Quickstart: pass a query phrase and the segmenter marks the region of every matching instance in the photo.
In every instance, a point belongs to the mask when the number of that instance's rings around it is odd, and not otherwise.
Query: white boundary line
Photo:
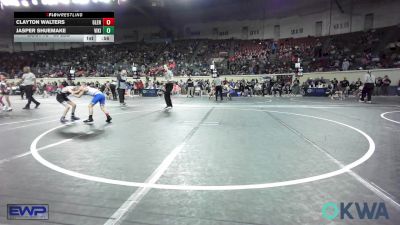
[[[384,116],[387,114],[394,113],[398,112],[396,113],[400,113],[400,111],[388,111],[390,112],[385,112],[380,115],[380,117],[391,122],[395,123],[400,124],[400,121],[393,120],[386,117]]]
[[[10,158],[1,159],[0,161],[0,165],[17,159],[27,156],[31,154],[31,150],[27,152],[23,153],[9,157]],[[64,143],[70,141],[74,139],[66,139],[61,141],[41,147],[37,149],[39,151],[47,149]],[[141,112],[154,112],[150,110],[146,111],[131,111],[113,114],[114,115],[119,115],[132,113]],[[68,123],[58,126],[58,128],[60,128],[68,125],[73,123],[75,122],[72,122]],[[32,125],[26,125],[28,126],[23,126],[15,128],[9,129],[10,130],[25,127],[30,126]],[[52,121],[48,121],[42,123],[44,123],[57,121],[59,120],[56,120]],[[86,134],[84,134],[76,136],[79,137],[84,135]],[[31,124],[33,125],[37,125],[41,123],[36,123],[38,124]],[[91,132],[87,133],[88,134]]]
[[[4,163],[10,162],[10,161],[24,157],[29,155],[32,153],[29,151],[18,155],[17,155],[4,159],[0,160],[0,165]],[[74,139],[64,139],[64,140],[51,144],[45,146],[37,149],[40,151],[56,146],[70,141]]]
[[[322,108],[340,108],[344,106],[342,105],[292,105],[273,105],[263,104],[259,105],[253,104],[246,104],[245,106],[249,108],[258,108],[262,107],[263,108],[306,108],[308,109],[313,108],[317,109]],[[220,105],[202,105],[180,104],[174,104],[174,107],[178,107],[197,108],[211,108],[209,107],[228,109],[235,109],[242,110],[242,109],[244,105],[240,104],[223,105],[226,103],[215,103],[218,104],[222,104]]]
[[[194,185],[175,185],[157,184],[137,182],[133,182],[117,180],[83,174],[65,169],[53,164],[45,159],[38,153],[37,144],[43,137],[57,129],[61,128],[62,126],[55,127],[43,133],[36,138],[35,138],[30,147],[32,155],[37,161],[48,168],[66,175],[86,180],[103,183],[125,186],[162,189],[179,190],[193,190],[216,191],[238,190],[253,189],[260,189],[287,186],[306,183],[329,178],[348,172],[353,168],[367,161],[373,154],[375,150],[375,144],[371,137],[361,130],[346,124],[336,121],[324,118],[301,114],[286,112],[262,110],[254,110],[257,111],[265,111],[273,113],[285,114],[317,119],[334,123],[351,129],[356,131],[365,137],[369,143],[369,147],[366,153],[362,157],[338,170],[314,176],[298,179],[286,181],[259,184],[237,185],[208,186]]]
[[[400,204],[395,201],[390,194],[389,194],[378,186],[370,182],[363,178],[353,171],[349,169],[348,173],[354,178],[371,191],[373,192],[380,197],[380,198],[390,202],[396,209],[396,210],[400,211]],[[345,165],[339,161],[330,154],[306,137],[300,133],[283,122],[282,124],[293,132],[302,139],[310,144],[316,149],[322,153],[341,168],[345,168]]]
[[[54,116],[48,116],[46,117],[42,117],[40,118],[27,120],[19,121],[4,123],[0,124],[0,126],[9,125],[22,123],[34,121],[41,120],[47,118],[57,118]]]
[[[152,188],[146,187],[141,187],[133,193],[121,206],[103,225],[112,225],[119,224],[119,221],[122,220],[125,215],[130,211],[134,209],[141,200]],[[184,142],[176,147],[163,161],[158,167],[150,176],[145,182],[151,184],[155,184],[168,168],[172,162],[184,147],[186,143]]]

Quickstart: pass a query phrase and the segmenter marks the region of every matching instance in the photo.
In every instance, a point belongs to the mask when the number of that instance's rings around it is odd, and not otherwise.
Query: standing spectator
[[[115,101],[117,100],[116,85],[116,81],[112,80],[110,84],[111,94],[112,92],[113,100]]]
[[[299,95],[300,93],[300,83],[298,79],[296,78],[293,82],[292,90],[292,94],[295,96]]]
[[[389,75],[385,75],[383,80],[382,81],[382,94],[386,96],[388,96],[389,89],[390,83],[391,85],[391,81],[388,76]]]
[[[371,98],[373,91],[374,87],[375,77],[376,76],[372,75],[371,71],[368,70],[367,74],[365,74],[364,81],[364,87],[362,91],[362,95],[360,100],[359,101],[364,103],[366,95],[368,98],[367,103],[371,103]]]
[[[118,92],[119,100],[121,106],[125,106],[126,104],[124,100],[125,100],[125,94],[127,87],[127,71],[123,69],[117,77],[117,88]]]
[[[40,103],[35,100],[33,96],[36,86],[36,79],[35,75],[31,72],[30,67],[27,66],[23,68],[24,75],[23,73],[22,79],[20,82],[24,87],[24,88],[28,101],[26,105],[23,109],[30,109],[30,106],[31,102],[35,103],[35,108],[38,108],[40,104]]]
[[[347,71],[349,68],[350,64],[348,60],[346,59],[345,58],[342,64],[342,71]]]
[[[189,97],[194,97],[194,85],[193,81],[189,76],[189,79],[187,81],[187,88],[188,90],[187,97],[191,96]]]
[[[381,94],[381,89],[383,82],[382,83],[382,78],[380,77],[378,77],[375,82],[375,86],[374,93],[376,96],[380,96]]]

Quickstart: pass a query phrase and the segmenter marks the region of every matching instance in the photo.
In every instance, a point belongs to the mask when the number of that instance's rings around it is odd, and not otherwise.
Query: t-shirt
[[[22,77],[23,80],[22,85],[25,86],[29,85],[33,85],[36,77],[35,76],[33,73],[29,72],[30,73],[24,73]]]
[[[383,80],[383,86],[389,86],[391,84],[391,80],[388,78],[387,78]]]
[[[173,77],[173,74],[171,70],[167,70],[165,73],[165,77],[164,77],[167,82],[171,81]]]
[[[221,86],[222,83],[220,78],[218,77],[216,78],[215,78],[213,82],[215,86]]]
[[[378,80],[377,79],[375,83],[377,87],[381,87],[382,85],[382,81],[383,80],[379,79]]]
[[[193,87],[194,85],[193,81],[190,79],[188,79],[187,84],[188,87]]]
[[[338,80],[334,80],[330,81],[332,82],[334,88],[336,88],[338,84]]]
[[[366,73],[364,79],[366,84],[367,83],[374,84],[375,82],[375,76],[371,74]]]
[[[341,87],[348,87],[349,85],[349,81],[348,80],[344,80],[339,83],[341,83]]]
[[[118,75],[117,80],[118,80],[117,87],[117,88],[122,89],[127,89],[127,82],[126,84],[127,77],[125,76]]]

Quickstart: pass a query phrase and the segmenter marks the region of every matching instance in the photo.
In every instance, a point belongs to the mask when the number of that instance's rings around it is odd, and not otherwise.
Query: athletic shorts
[[[103,93],[100,93],[96,94],[93,98],[91,102],[92,105],[96,105],[99,101],[100,103],[100,105],[105,105],[105,95]]]
[[[67,102],[71,100],[69,99],[67,94],[65,93],[59,93],[56,95],[56,99],[59,103],[64,104],[62,103]]]

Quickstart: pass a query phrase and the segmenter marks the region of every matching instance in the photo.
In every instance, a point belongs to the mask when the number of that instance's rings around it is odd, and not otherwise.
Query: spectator
[[[189,75],[189,79],[187,81],[187,90],[188,88],[187,97],[191,96],[189,97],[194,97],[194,88],[195,90],[194,85],[194,83],[192,79],[190,77]]]
[[[383,82],[382,83],[382,78],[380,77],[378,77],[375,82],[375,86],[374,93],[376,96],[380,96],[381,94],[381,90]]]
[[[342,71],[347,71],[349,68],[350,64],[348,60],[346,59],[345,58],[342,64]]]
[[[385,75],[383,80],[382,81],[382,93],[384,96],[388,96],[389,89],[391,82],[391,81],[388,76],[389,75]]]

